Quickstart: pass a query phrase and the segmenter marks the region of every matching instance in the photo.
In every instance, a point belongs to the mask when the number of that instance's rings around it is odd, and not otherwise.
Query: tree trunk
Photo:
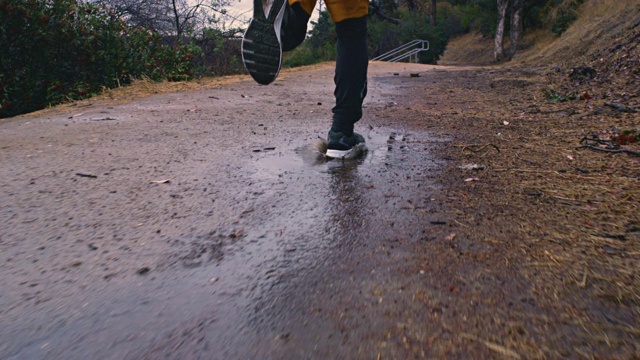
[[[519,48],[523,33],[523,21],[522,17],[524,5],[524,0],[512,0],[510,27],[510,40],[511,44],[510,49],[510,58],[513,58],[519,49]]]
[[[494,55],[494,60],[499,61],[503,60],[504,56],[503,44],[504,32],[506,18],[506,14],[509,0],[497,0],[498,11],[499,18],[496,30],[495,38]]]
[[[406,0],[407,2],[407,6],[409,10],[415,10],[417,8],[417,4],[416,4],[415,0]]]
[[[436,0],[430,0],[430,13],[429,11],[431,26],[434,27],[435,27],[437,23],[436,22]]]
[[[180,17],[178,11],[176,0],[172,0],[172,3],[175,20],[176,27],[176,31],[177,41],[179,45],[181,43],[182,31],[180,23]]]

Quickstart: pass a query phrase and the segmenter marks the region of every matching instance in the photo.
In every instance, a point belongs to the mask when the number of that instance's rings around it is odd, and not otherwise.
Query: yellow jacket
[[[338,22],[352,18],[359,18],[368,14],[369,0],[324,0],[326,7],[333,22]],[[316,0],[288,0],[290,5],[299,2],[307,14],[311,15],[316,5]]]

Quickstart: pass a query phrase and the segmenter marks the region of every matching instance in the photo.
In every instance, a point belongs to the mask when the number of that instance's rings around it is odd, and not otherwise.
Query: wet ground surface
[[[539,95],[557,70],[407,65],[372,63],[364,117],[357,127],[367,140],[369,152],[355,162],[327,161],[317,154],[318,137],[326,135],[333,99],[332,64],[283,72],[275,85],[258,86],[243,77],[209,89],[143,97],[133,101],[101,100],[62,106],[51,111],[1,121],[0,127],[0,359],[142,359],[351,358],[374,359],[437,358],[637,358],[640,350],[638,319],[638,233],[637,197],[639,161],[575,149],[580,138],[606,121],[625,129],[637,125],[637,115],[592,111],[599,101],[554,103]]]
[[[266,88],[246,82],[201,92],[161,95],[122,105],[92,105],[68,111],[12,119],[2,124],[2,198],[0,247],[3,281],[0,303],[2,319],[0,357],[13,359],[58,358],[221,357],[298,356],[360,353],[370,358],[379,352],[378,330],[395,325],[397,318],[381,315],[398,307],[389,299],[402,298],[403,284],[425,274],[399,275],[397,271],[410,251],[408,244],[424,240],[425,228],[417,225],[415,214],[433,208],[430,194],[438,190],[433,178],[441,162],[429,149],[448,140],[428,133],[374,125],[363,119],[358,128],[368,140],[368,153],[357,161],[326,161],[315,147],[327,130],[332,93],[331,72],[324,69],[297,78],[290,76]],[[385,69],[373,74],[367,107],[386,109],[397,105],[403,90],[388,80],[394,76]]]

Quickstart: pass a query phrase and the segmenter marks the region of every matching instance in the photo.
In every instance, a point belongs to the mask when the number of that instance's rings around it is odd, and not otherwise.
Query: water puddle
[[[114,288],[106,299],[100,291],[87,294],[66,310],[58,309],[52,314],[34,313],[31,319],[23,319],[27,324],[47,315],[53,319],[42,337],[32,340],[8,358],[153,358],[163,354],[180,354],[185,340],[194,341],[183,347],[192,351],[236,358],[246,357],[247,345],[272,330],[264,311],[280,302],[287,303],[279,294],[294,292],[303,276],[322,268],[338,254],[348,254],[353,245],[388,232],[388,222],[395,222],[394,234],[413,236],[410,216],[398,215],[407,206],[418,207],[423,199],[415,199],[415,187],[428,182],[428,173],[438,165],[428,150],[437,142],[444,141],[425,134],[409,133],[386,128],[378,128],[364,132],[368,150],[366,156],[353,160],[328,160],[318,152],[315,142],[261,153],[247,163],[250,167],[247,181],[225,190],[220,195],[241,199],[243,211],[226,232],[185,239],[185,251],[201,251],[203,262],[178,262],[159,273],[152,272],[133,283]],[[99,339],[109,339],[111,346],[90,346]],[[277,316],[281,318],[289,315],[281,312]]]
[[[256,198],[248,222],[260,229],[259,249],[262,254],[270,254],[272,263],[282,270],[291,265],[299,266],[324,256],[323,252],[331,249],[336,238],[344,237],[348,229],[340,225],[368,210],[367,218],[376,217],[378,207],[383,214],[387,211],[381,206],[387,198],[411,196],[410,188],[417,182],[422,182],[438,164],[430,153],[430,148],[436,143],[446,141],[426,134],[409,133],[387,128],[376,128],[363,133],[367,143],[368,151],[364,156],[351,160],[326,159],[318,150],[317,141],[292,149],[286,149],[277,153],[268,153],[254,161],[253,186],[260,189],[260,196]]]
[[[411,144],[421,143],[426,144],[440,142],[444,140],[424,135],[420,136],[415,134],[405,133],[387,128],[377,128],[363,132],[367,146],[367,152],[364,156],[351,160],[339,160],[326,158],[321,152],[320,139],[296,148],[293,152],[289,149],[271,156],[267,155],[259,159],[255,164],[257,177],[263,176],[267,177],[284,172],[299,171],[304,168],[316,171],[325,172],[329,169],[337,167],[350,167],[356,165],[360,167],[369,167],[379,165],[393,158],[397,152],[406,152]]]

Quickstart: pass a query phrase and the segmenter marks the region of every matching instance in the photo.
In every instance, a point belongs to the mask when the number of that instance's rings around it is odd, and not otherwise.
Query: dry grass
[[[236,75],[217,77],[210,77],[189,81],[180,81],[176,82],[166,81],[156,82],[147,78],[135,79],[132,84],[112,89],[105,89],[102,93],[87,99],[66,103],[31,113],[31,115],[41,115],[54,110],[91,104],[98,102],[105,104],[119,104],[137,100],[148,96],[171,93],[205,90],[233,84],[245,81],[251,81],[249,75]],[[324,69],[329,66],[333,66],[334,62],[325,62],[318,64],[295,68],[282,70],[279,79],[283,79],[295,73],[314,71]]]
[[[244,76],[237,75],[235,76],[213,77],[201,79],[193,81],[184,81],[174,82],[166,81],[156,82],[146,78],[136,79],[129,85],[111,89],[106,89],[101,93],[90,98],[66,103],[51,107],[31,113],[30,115],[43,115],[51,111],[97,103],[108,104],[119,104],[137,100],[144,97],[161,94],[201,90],[218,87],[235,83],[245,80]]]
[[[543,48],[536,47],[537,51],[523,52],[518,59],[522,62],[538,64],[559,64],[587,62],[594,56],[595,52],[611,45],[615,39],[635,24],[640,18],[640,4],[635,0],[619,0],[615,1],[605,0],[591,0],[585,2],[580,9],[580,15],[577,21],[564,33],[558,38],[547,46]]]
[[[152,95],[158,94],[204,90],[234,84],[243,81],[250,81],[250,76],[243,74],[237,75],[218,77],[208,77],[192,81],[172,82],[167,81],[155,82],[148,79],[139,79],[134,81],[132,85],[113,89],[108,89],[102,94],[86,101],[99,100],[106,100],[129,101]],[[322,63],[308,66],[290,69],[283,69],[280,75],[279,79],[284,78],[292,73],[313,71],[323,69],[333,63]]]
[[[133,81],[132,85],[112,89],[108,89],[98,96],[94,97],[93,100],[104,100],[129,101],[137,99],[146,96],[157,94],[181,92],[206,89],[231,84],[242,80],[239,76],[227,76],[215,78],[206,78],[194,81],[189,81],[171,82],[169,81],[155,82],[147,78],[138,79]]]
[[[451,40],[447,46],[444,53],[437,63],[440,65],[471,64],[489,64],[493,62],[493,39],[483,37],[482,34],[474,32],[457,37]]]

